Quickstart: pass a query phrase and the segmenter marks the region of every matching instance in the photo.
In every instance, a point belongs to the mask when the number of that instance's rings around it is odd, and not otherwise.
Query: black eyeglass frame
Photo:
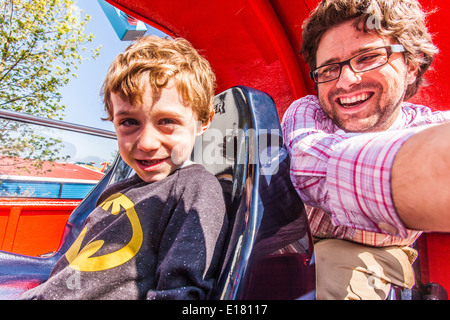
[[[310,76],[312,80],[313,80],[315,84],[320,84],[329,82],[333,81],[337,79],[341,76],[342,69],[345,65],[349,65],[353,72],[358,73],[362,73],[370,71],[381,67],[385,65],[389,62],[390,56],[394,53],[401,52],[405,52],[406,50],[403,45],[399,44],[390,45],[374,48],[358,54],[344,61],[340,62],[329,63],[316,68],[310,71]],[[359,56],[367,53],[374,50],[378,50],[379,49],[387,49],[387,58],[385,63],[381,65],[362,71],[356,71],[351,64],[350,61]],[[335,78],[330,80],[319,82],[315,80],[314,73],[319,69],[330,65],[339,65],[340,67],[338,76]]]

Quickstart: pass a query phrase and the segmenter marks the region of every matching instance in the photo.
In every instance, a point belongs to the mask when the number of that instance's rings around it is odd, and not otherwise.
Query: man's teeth
[[[362,102],[366,101],[371,95],[368,93],[363,93],[365,94],[360,94],[352,97],[350,98],[339,98],[341,106],[342,105],[353,105]]]

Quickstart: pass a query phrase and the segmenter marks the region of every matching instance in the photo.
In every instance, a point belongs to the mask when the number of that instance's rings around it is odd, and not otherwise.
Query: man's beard
[[[325,100],[318,94],[320,104],[327,107],[326,113],[337,126],[347,132],[374,132],[387,130],[393,122],[392,116],[402,104],[406,91],[406,87],[399,99],[389,89],[389,92],[384,92],[383,87],[380,83],[372,81],[368,82],[366,81],[356,85],[349,90],[339,89],[331,90]],[[343,95],[349,95],[355,92],[362,92],[364,91],[373,92],[372,96],[368,99],[370,104],[370,109],[363,110],[364,113],[359,113],[343,115],[339,113],[338,109],[343,108],[336,100],[337,97]]]

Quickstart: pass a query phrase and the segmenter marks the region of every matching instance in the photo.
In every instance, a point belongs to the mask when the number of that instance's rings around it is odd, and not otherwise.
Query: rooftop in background
[[[40,161],[21,158],[12,158],[4,156],[0,156],[0,179],[10,179],[13,177],[19,178],[25,180],[45,180],[49,181],[55,179],[60,182],[62,179],[81,180],[93,180],[98,181],[103,177],[104,173],[100,172],[102,168],[95,168],[87,164],[63,163],[44,161],[40,162]]]

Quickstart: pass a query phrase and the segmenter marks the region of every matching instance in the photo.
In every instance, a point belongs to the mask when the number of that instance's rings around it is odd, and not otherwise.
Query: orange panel
[[[9,214],[10,210],[9,209],[7,210],[0,210],[0,249],[1,249],[3,244],[4,238],[5,233],[8,222]]]
[[[62,209],[57,211],[42,212],[34,211],[24,211],[21,216],[15,235],[15,241],[10,251],[17,253],[34,256],[54,251],[58,249],[64,230],[66,224],[72,210],[63,211]]]
[[[0,198],[0,249],[6,251],[27,255],[35,256],[54,251],[58,248],[68,219],[74,208],[78,205],[80,201],[66,200],[42,199],[20,199]]]
[[[7,251],[11,251],[14,243],[15,238],[15,234],[19,220],[22,209],[21,207],[13,206],[10,211],[8,222],[3,239],[2,250]]]

